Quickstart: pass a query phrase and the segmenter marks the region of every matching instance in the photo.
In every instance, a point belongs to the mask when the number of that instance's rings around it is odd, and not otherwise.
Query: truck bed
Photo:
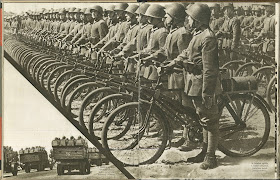
[[[66,146],[68,147],[53,147],[53,155],[54,159],[58,160],[62,160],[79,159],[84,159],[88,158],[87,149],[84,147],[75,147],[77,146],[72,147]]]
[[[35,162],[44,161],[48,160],[48,158],[46,154],[38,152],[34,152],[36,153],[21,154],[20,157],[20,162],[22,163],[26,163]]]

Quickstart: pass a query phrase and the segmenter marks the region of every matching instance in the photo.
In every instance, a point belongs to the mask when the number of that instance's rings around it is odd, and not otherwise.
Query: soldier
[[[266,17],[264,19],[262,29],[258,36],[255,40],[259,40],[264,39],[265,41],[263,45],[263,52],[265,52],[269,54],[271,56],[275,56],[275,24],[276,24],[275,20],[275,16],[274,12],[275,10],[274,8],[275,4],[273,3],[267,3],[262,5],[265,7],[265,15]]]
[[[123,56],[128,57],[132,55],[133,55],[134,51],[140,52],[142,50],[146,47],[149,40],[150,34],[152,27],[152,25],[149,25],[148,22],[147,16],[145,16],[145,13],[150,5],[146,3],[142,4],[140,6],[135,13],[135,14],[139,14],[138,18],[139,26],[139,32],[137,33],[137,37],[133,38],[127,45],[122,48],[122,51],[116,56]]]
[[[194,4],[186,11],[189,16],[189,22],[191,26],[195,28],[195,33],[187,49],[182,52],[170,65],[181,64],[184,62],[186,70],[188,75],[186,80],[185,93],[191,98],[193,103],[200,118],[200,122],[203,127],[203,147],[201,152],[196,157],[188,158],[188,162],[198,163],[203,162],[200,166],[201,169],[211,169],[217,167],[217,163],[215,153],[218,145],[219,131],[219,116],[218,107],[216,102],[216,98],[221,91],[220,83],[218,78],[219,72],[218,49],[217,39],[213,31],[209,27],[211,12],[209,8],[206,4]]]
[[[221,28],[216,34],[217,38],[222,37],[223,39],[222,45],[223,51],[223,53],[219,54],[219,55],[220,67],[229,61],[237,60],[236,59],[236,55],[235,50],[236,52],[239,45],[241,32],[240,23],[239,19],[236,17],[234,17],[234,8],[232,3],[224,3],[224,7],[223,8],[225,16],[225,20]]]
[[[245,27],[250,25],[251,23],[254,19],[254,18],[255,17],[251,16],[250,7],[246,6],[244,8],[244,16],[245,16],[242,22],[241,23],[240,27],[242,28],[242,35],[246,37],[249,37],[250,33],[248,31]]]
[[[212,31],[216,33],[216,31],[217,33],[223,24],[224,20],[224,18],[220,15],[221,13],[220,4],[216,3],[213,3],[209,5],[210,10],[211,10],[210,27]]]
[[[119,22],[118,17],[115,11],[114,12],[115,7],[116,6],[112,5],[107,8],[108,14],[109,23],[108,28],[109,29],[107,35],[94,46],[91,47],[95,48],[99,48],[103,46],[104,46],[105,42],[107,42],[114,37],[118,30],[119,25],[118,20]],[[108,49],[113,49],[113,48],[108,45]]]
[[[136,10],[138,9],[138,5],[134,4],[132,4],[128,6],[128,7],[125,11],[126,14],[125,14],[127,21],[129,24],[128,30],[125,37],[122,42],[118,47],[113,50],[113,53],[119,53],[123,48],[125,46],[135,38],[136,38],[137,34],[139,30],[139,26],[137,26],[138,21],[137,18]]]
[[[259,34],[259,33],[261,29],[262,24],[264,19],[265,18],[261,16],[261,8],[259,7],[255,7],[254,9],[253,7],[254,16],[255,14],[254,19],[248,26],[244,27],[244,29],[250,31],[250,34]]]
[[[129,23],[126,21],[125,12],[124,10],[128,7],[128,4],[126,3],[118,3],[115,7],[114,11],[116,12],[117,16],[119,21],[117,25],[116,24],[117,31],[113,37],[100,49],[100,51],[107,50],[111,50],[117,47],[123,40],[129,28]],[[99,43],[98,44],[99,46]]]
[[[158,4],[153,4],[147,8],[147,10],[144,15],[148,17],[148,21],[153,27],[151,30],[149,41],[146,48],[143,49],[139,54],[143,61],[151,59],[150,54],[152,54],[163,47],[164,47],[168,33],[167,29],[164,25],[163,19],[165,15],[164,7]],[[157,80],[158,75],[157,74],[156,68],[152,65],[145,67],[145,69],[143,73],[143,77],[150,80]],[[147,59],[144,58],[146,57]]]
[[[235,15],[240,21],[241,22],[242,22],[244,18],[243,11],[242,7],[240,6],[236,6],[234,7]]]

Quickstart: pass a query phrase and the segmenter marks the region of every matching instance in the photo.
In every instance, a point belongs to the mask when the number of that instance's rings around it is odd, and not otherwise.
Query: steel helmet
[[[195,20],[202,23],[206,25],[209,25],[210,18],[211,14],[210,7],[209,9],[208,5],[204,4],[194,4],[186,10],[187,14]]]
[[[70,8],[66,8],[65,11],[68,12],[69,12]]]
[[[208,4],[208,5],[210,9],[216,9],[214,8],[220,9],[220,4],[216,3],[212,3]]]
[[[59,14],[65,14],[66,12],[66,11],[63,7],[61,10],[60,8]]]
[[[134,14],[135,14],[135,13],[139,6],[135,4],[131,4],[123,11],[128,12]]]
[[[166,9],[166,13],[170,15],[172,18],[177,19],[184,20],[186,16],[185,7],[180,3],[175,3],[173,4],[169,7]]]
[[[249,7],[247,6],[246,6],[242,9],[245,11],[249,11]]]
[[[69,9],[69,13],[73,13],[74,12],[76,8],[74,7],[73,7]]]
[[[144,15],[150,5],[151,4],[143,3],[145,4],[141,4],[138,9],[137,8],[136,14],[139,14]]]
[[[79,8],[77,8],[72,12],[76,13],[80,13],[81,9]]]
[[[223,10],[225,7],[229,7],[234,9],[233,3],[223,3]]]
[[[255,7],[254,11],[261,11],[261,8],[259,7]]]
[[[157,18],[164,18],[165,14],[166,14],[164,10],[164,7],[158,4],[153,4],[149,6],[145,13],[146,16]]]
[[[114,11],[115,7],[115,5],[110,5],[107,9],[106,7],[106,11]]]
[[[128,4],[126,3],[118,3],[115,7],[114,11],[115,9],[115,11],[119,10],[120,11],[124,11],[128,6]]]
[[[91,8],[87,8],[84,14],[86,15],[87,14],[91,14],[91,10],[93,10]]]
[[[84,9],[80,9],[82,10],[79,12],[84,14],[87,8],[82,8]]]
[[[102,14],[103,12],[103,10],[101,6],[97,5],[96,5],[92,7],[91,10],[92,11],[96,11]]]

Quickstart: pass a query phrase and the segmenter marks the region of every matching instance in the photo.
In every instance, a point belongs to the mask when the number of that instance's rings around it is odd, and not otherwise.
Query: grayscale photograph
[[[279,4],[271,2],[185,2],[166,2],[70,3],[15,3],[7,2],[3,4],[3,44],[4,48],[3,71],[3,150],[2,171],[4,179],[180,179],[278,179],[278,173],[276,127],[277,78],[276,76],[279,44],[276,40],[279,23]]]

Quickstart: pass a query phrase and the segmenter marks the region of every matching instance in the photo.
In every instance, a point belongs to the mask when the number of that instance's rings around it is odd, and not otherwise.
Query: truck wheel
[[[86,173],[86,164],[85,163],[81,163],[80,166],[80,174],[83,175]]]
[[[30,173],[30,169],[29,165],[26,165],[25,170],[26,173]]]
[[[63,173],[62,172],[62,168],[60,164],[58,164],[57,167],[57,173],[58,175],[62,175]]]
[[[18,171],[17,170],[13,170],[12,172],[13,176],[17,176]]]
[[[87,163],[87,169],[86,167],[87,171],[87,172],[85,173],[90,174],[90,167],[91,167],[90,163]]]
[[[101,160],[97,160],[96,163],[97,166],[102,166],[102,161]]]

